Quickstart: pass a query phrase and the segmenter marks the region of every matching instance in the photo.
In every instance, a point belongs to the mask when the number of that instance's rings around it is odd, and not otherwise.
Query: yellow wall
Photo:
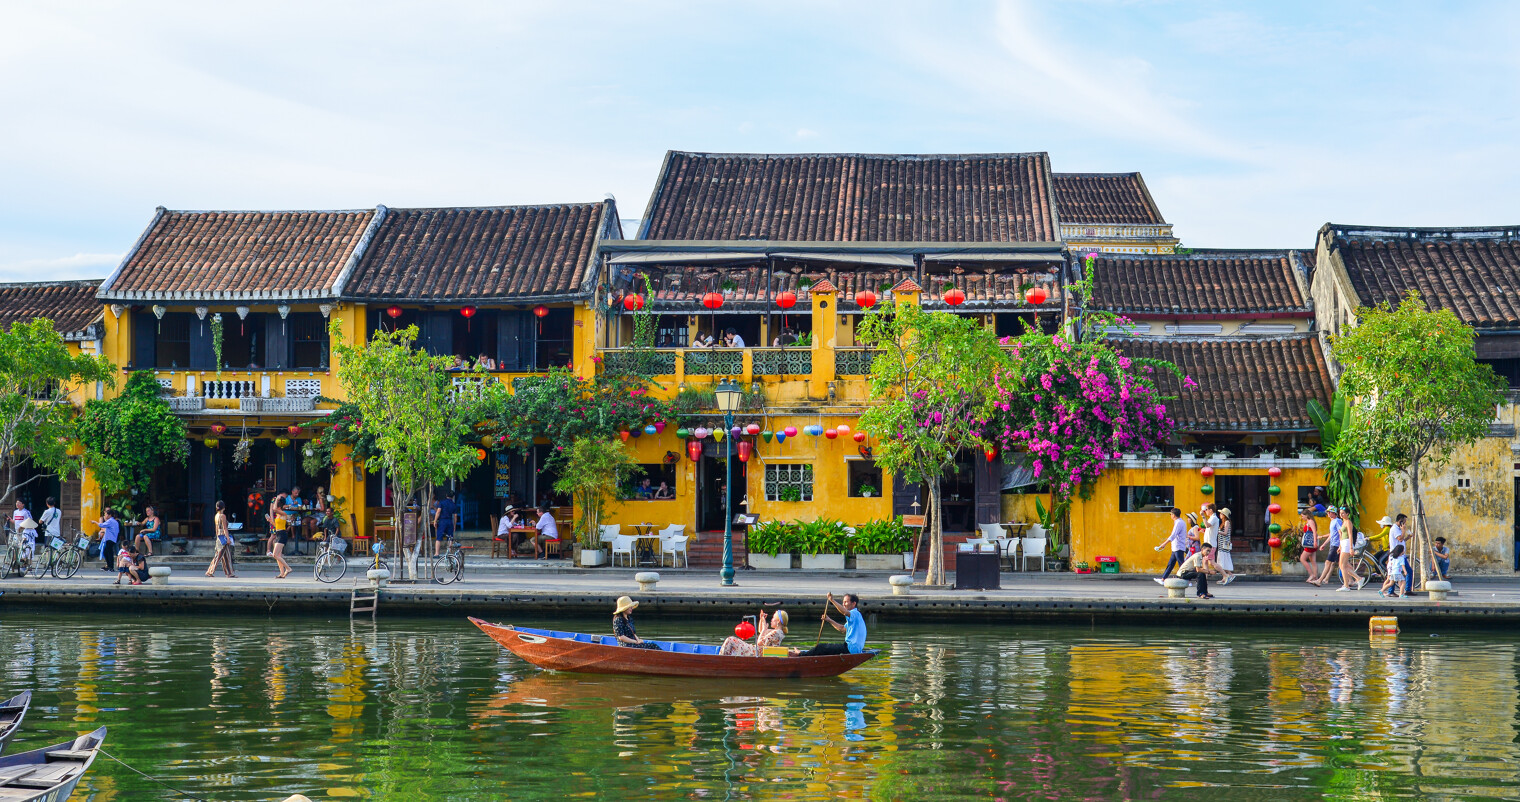
[[[1514,465],[1516,461],[1510,439],[1495,437],[1482,439],[1472,446],[1456,450],[1445,469],[1422,472],[1421,482],[1427,522],[1432,537],[1445,537],[1452,552],[1453,571],[1486,571],[1509,572],[1514,568],[1515,507]],[[1392,480],[1386,490],[1392,511],[1413,515],[1414,505],[1408,482],[1401,473],[1390,473]],[[1472,486],[1464,488],[1456,486],[1460,479],[1468,479]],[[1507,413],[1513,415],[1515,407],[1508,406]]]

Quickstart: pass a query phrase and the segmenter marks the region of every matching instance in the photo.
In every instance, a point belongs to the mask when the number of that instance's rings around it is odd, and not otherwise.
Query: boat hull
[[[3,752],[6,745],[19,730],[28,711],[31,698],[31,691],[26,691],[0,703],[0,752]]]
[[[718,677],[767,679],[835,677],[855,668],[875,656],[874,650],[853,654],[810,657],[745,657],[633,648],[547,636],[541,631],[494,624],[471,617],[470,621],[501,646],[531,664],[542,669],[577,673],[638,675],[672,677]]]
[[[26,752],[0,757],[0,777],[7,771],[26,766],[37,766],[40,770],[66,764],[71,771],[66,778],[45,788],[33,788],[0,782],[0,789],[9,793],[3,798],[8,802],[66,802],[92,765],[107,732],[107,728],[102,727],[80,739]],[[73,747],[88,738],[92,744],[84,751],[74,751]]]

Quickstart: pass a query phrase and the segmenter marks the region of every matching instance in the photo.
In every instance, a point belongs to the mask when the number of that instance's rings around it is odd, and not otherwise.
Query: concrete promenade
[[[616,597],[629,595],[641,600],[640,615],[732,618],[751,613],[763,602],[780,602],[792,612],[794,622],[817,616],[825,592],[855,592],[864,597],[863,609],[886,620],[909,621],[957,620],[993,624],[1032,622],[1122,622],[1235,624],[1301,626],[1306,621],[1365,627],[1369,615],[1396,615],[1405,627],[1510,627],[1520,622],[1520,580],[1507,577],[1456,578],[1453,598],[1435,603],[1420,594],[1401,599],[1385,599],[1371,585],[1357,592],[1336,592],[1334,582],[1322,589],[1282,578],[1244,577],[1227,586],[1212,585],[1214,600],[1170,599],[1150,577],[1023,573],[1003,573],[1000,591],[913,588],[910,596],[891,596],[886,572],[739,572],[736,587],[722,588],[714,571],[663,569],[655,592],[641,593],[629,568],[572,569],[556,561],[485,561],[468,569],[464,581],[453,584],[395,584],[383,591],[379,615],[474,615],[509,621],[512,615],[609,616]],[[352,588],[365,586],[364,569],[356,561],[342,581],[328,586],[314,581],[308,560],[296,564],[290,578],[276,580],[272,564],[262,560],[243,560],[238,578],[204,578],[205,562],[167,561],[175,570],[169,586],[112,586],[115,576],[90,563],[69,581],[12,577],[0,582],[0,612],[30,608],[129,609],[134,612],[235,610],[285,614],[346,615]],[[131,599],[126,608],[110,603]]]

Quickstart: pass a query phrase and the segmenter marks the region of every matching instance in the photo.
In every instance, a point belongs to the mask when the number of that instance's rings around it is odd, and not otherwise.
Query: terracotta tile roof
[[[1520,227],[1482,228],[1386,228],[1327,226],[1321,231],[1332,238],[1331,247],[1338,250],[1352,286],[1363,304],[1397,303],[1408,290],[1417,289],[1430,307],[1452,310],[1461,320],[1479,329],[1520,329]]]
[[[1055,173],[1053,177],[1054,192],[1061,222],[1065,224],[1084,223],[1142,225],[1158,225],[1166,222],[1148,191],[1140,172],[1107,174],[1099,173]]]
[[[923,289],[917,282],[910,278],[905,278],[895,285],[891,287],[891,291],[905,293],[922,293]]]
[[[16,322],[43,317],[51,319],[56,330],[69,339],[82,339],[93,338],[92,326],[101,319],[104,306],[96,297],[100,280],[0,283],[0,329],[7,328]]]
[[[1059,240],[1048,158],[1045,153],[970,155],[720,154],[669,152],[644,217],[640,238],[662,240],[761,240],[782,241],[1053,242]]]
[[[1171,361],[1199,386],[1185,390],[1168,372],[1158,382],[1167,395],[1179,396],[1166,406],[1184,431],[1295,431],[1315,428],[1307,413],[1307,402],[1313,398],[1328,406],[1334,387],[1316,334],[1302,334],[1282,337],[1141,337],[1112,339],[1118,350],[1131,357]]]
[[[1293,253],[1286,251],[1242,251],[1208,250],[1185,255],[1155,255],[1099,254],[1092,270],[1094,308],[1132,315],[1271,315],[1307,317],[1311,314]]]
[[[333,211],[170,211],[161,209],[121,266],[104,284],[99,297],[110,300],[283,298],[334,298],[339,277],[358,248],[377,210]]]
[[[574,295],[586,290],[600,237],[621,237],[613,202],[476,208],[388,209],[342,292],[345,298],[399,300],[462,300],[478,301]]]
[[[840,267],[820,264],[788,265],[783,262],[768,280],[765,264],[711,266],[679,266],[645,269],[655,290],[652,305],[664,309],[699,308],[702,294],[719,290],[726,279],[736,286],[724,292],[726,309],[749,311],[775,310],[773,299],[784,290],[796,293],[801,304],[807,297],[808,289],[836,291],[840,311],[856,311],[855,293],[870,290],[881,296],[894,290],[923,292],[922,302],[926,308],[950,309],[942,299],[944,283],[953,283],[968,296],[958,310],[971,311],[1034,309],[1058,311],[1061,288],[1055,273],[966,272],[961,274],[927,275],[922,278],[932,291],[921,290],[912,268],[868,267]],[[1037,284],[1045,288],[1049,299],[1040,307],[1032,307],[1024,302],[1023,288]],[[636,292],[643,285],[638,280],[629,285]],[[803,287],[804,279],[812,281],[810,288]]]

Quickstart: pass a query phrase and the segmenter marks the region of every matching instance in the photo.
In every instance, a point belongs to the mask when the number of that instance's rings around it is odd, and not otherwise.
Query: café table
[[[638,565],[643,566],[654,565],[658,560],[660,548],[660,537],[655,531],[655,524],[647,523],[629,524],[635,533],[634,538],[638,555]]]
[[[518,545],[537,537],[537,531],[536,527],[530,526],[509,527],[508,537],[509,541],[509,558],[515,558],[517,555],[517,549]]]

